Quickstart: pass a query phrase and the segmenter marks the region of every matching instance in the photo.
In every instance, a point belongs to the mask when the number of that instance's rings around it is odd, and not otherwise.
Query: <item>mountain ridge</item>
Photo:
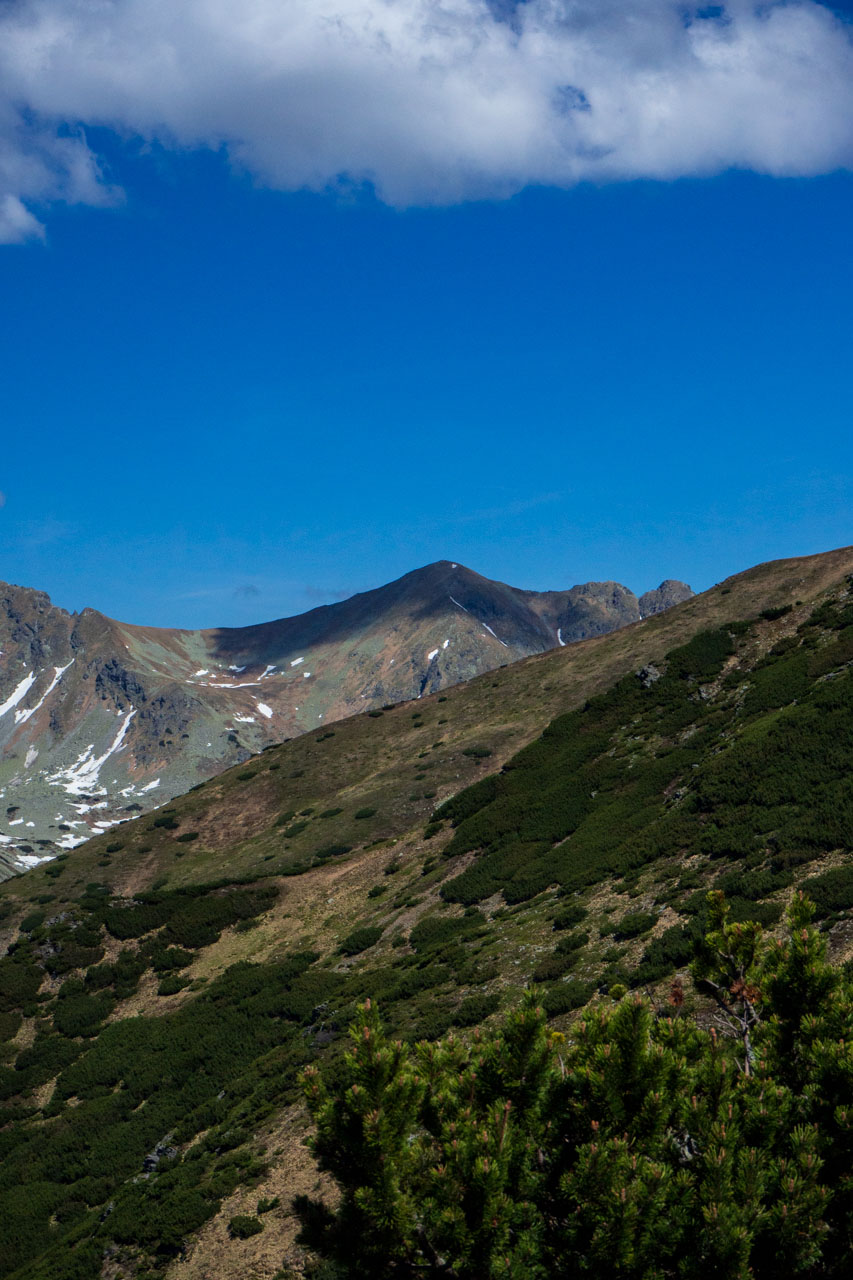
[[[370,591],[290,617],[238,628],[170,629],[120,622],[88,607],[75,614],[54,606],[45,592],[0,584],[0,876],[25,869],[147,810],[271,744],[362,710],[425,695],[517,659],[640,620],[640,599],[618,583],[588,583],[560,592],[531,592],[489,580],[456,562],[438,561]],[[688,586],[670,580],[642,597],[650,607],[665,607],[692,594]]]

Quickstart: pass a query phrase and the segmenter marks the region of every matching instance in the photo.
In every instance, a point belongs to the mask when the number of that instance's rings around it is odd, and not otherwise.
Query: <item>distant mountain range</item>
[[[0,880],[158,805],[270,745],[355,713],[431,693],[533,654],[603,634],[679,604],[694,594],[686,584],[670,579],[639,597],[616,582],[588,583],[562,591],[532,592],[489,580],[456,563],[442,561],[414,571],[385,586],[297,616],[249,627],[193,631],[122,624],[90,608],[77,615],[57,608],[43,592],[0,584]]]

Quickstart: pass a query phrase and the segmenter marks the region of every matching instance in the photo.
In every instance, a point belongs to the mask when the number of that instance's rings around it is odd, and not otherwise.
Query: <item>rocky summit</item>
[[[193,631],[122,624],[90,608],[77,615],[55,607],[43,591],[0,585],[0,879],[32,867],[158,805],[266,747],[349,715],[432,693],[533,654],[604,634],[689,599],[693,593],[684,583],[668,580],[640,597],[616,582],[588,583],[563,591],[529,592],[484,577],[457,563],[442,561],[414,571],[385,586],[297,616],[248,627]]]

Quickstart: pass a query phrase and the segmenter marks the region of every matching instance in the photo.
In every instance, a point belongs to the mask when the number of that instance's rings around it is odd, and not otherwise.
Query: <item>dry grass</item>
[[[298,1223],[291,1209],[293,1197],[303,1194],[317,1196],[334,1203],[334,1184],[318,1172],[304,1141],[310,1127],[304,1107],[288,1107],[259,1137],[271,1162],[269,1174],[257,1187],[239,1189],[223,1203],[218,1214],[195,1237],[185,1257],[171,1265],[166,1274],[168,1280],[271,1280],[284,1266],[300,1272],[305,1255],[296,1243]],[[236,1215],[256,1216],[258,1200],[280,1199],[280,1205],[262,1216],[265,1231],[246,1240],[233,1240],[228,1233],[228,1222]]]

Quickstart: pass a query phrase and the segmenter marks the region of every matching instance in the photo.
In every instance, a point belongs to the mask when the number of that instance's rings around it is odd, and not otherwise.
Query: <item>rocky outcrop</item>
[[[678,580],[668,579],[663,581],[658,588],[643,593],[639,599],[640,616],[645,617],[662,612],[679,604],[691,598],[694,593],[688,585]]]

